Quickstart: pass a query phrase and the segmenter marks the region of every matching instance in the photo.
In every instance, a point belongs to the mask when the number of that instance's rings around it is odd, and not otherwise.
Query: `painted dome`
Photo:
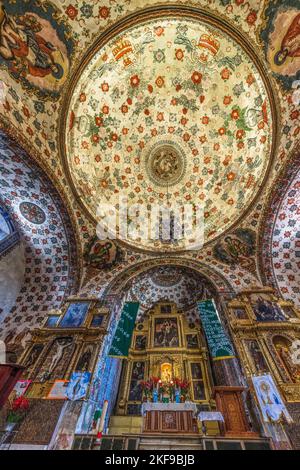
[[[99,47],[85,67],[74,85],[67,112],[67,126],[65,139],[66,163],[73,187],[91,216],[97,220],[97,208],[108,203],[118,208],[120,200],[127,200],[128,207],[142,203],[148,209],[152,205],[193,204],[203,208],[205,242],[209,242],[230,228],[251,205],[266,176],[271,158],[272,136],[272,115],[268,92],[258,67],[245,49],[228,33],[211,24],[191,18],[167,17],[147,21],[127,28]],[[180,240],[168,242],[150,239],[129,240],[133,246],[151,250],[176,251],[184,248]]]

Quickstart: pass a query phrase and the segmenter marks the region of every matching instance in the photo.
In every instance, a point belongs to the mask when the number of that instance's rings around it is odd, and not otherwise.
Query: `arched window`
[[[16,244],[18,243],[19,239],[19,235],[15,228],[14,224],[12,222],[8,213],[4,208],[0,206],[0,256],[4,255],[4,254]]]

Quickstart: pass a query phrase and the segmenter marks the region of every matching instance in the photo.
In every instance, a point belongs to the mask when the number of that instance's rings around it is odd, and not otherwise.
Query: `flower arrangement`
[[[171,401],[174,401],[175,397],[179,393],[182,401],[185,401],[188,395],[189,388],[190,384],[187,380],[182,380],[175,377],[172,381],[168,382],[163,382],[160,378],[156,377],[150,377],[149,380],[139,382],[143,392],[144,399],[148,400],[152,398],[154,402],[155,401],[154,396],[159,396],[161,401],[164,397],[168,396]]]
[[[18,423],[23,420],[29,408],[29,400],[22,396],[16,398],[11,402],[7,418],[7,423]]]

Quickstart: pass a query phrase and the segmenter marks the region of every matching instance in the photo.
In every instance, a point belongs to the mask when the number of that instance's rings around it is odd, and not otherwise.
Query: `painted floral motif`
[[[67,134],[67,156],[73,179],[88,209],[94,214],[98,203],[106,201],[116,202],[120,194],[127,196],[130,205],[137,202],[162,203],[166,201],[167,194],[149,180],[142,170],[150,147],[163,139],[171,140],[182,148],[187,158],[187,171],[179,183],[170,189],[172,200],[178,203],[186,202],[204,205],[206,241],[213,238],[231,225],[243,209],[249,205],[266,170],[272,137],[271,131],[272,119],[266,91],[258,71],[245,52],[233,40],[216,29],[190,20],[174,19],[151,21],[133,28],[112,40],[96,54],[84,72],[74,91],[69,111],[69,130]],[[159,242],[155,242],[154,247],[159,250]]]

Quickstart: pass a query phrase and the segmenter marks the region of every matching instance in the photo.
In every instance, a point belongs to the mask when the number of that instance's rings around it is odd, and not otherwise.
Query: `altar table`
[[[193,434],[197,433],[197,424],[196,420],[197,410],[195,403],[188,402],[182,403],[143,403],[142,407],[143,423],[143,432],[148,433],[193,433]]]

